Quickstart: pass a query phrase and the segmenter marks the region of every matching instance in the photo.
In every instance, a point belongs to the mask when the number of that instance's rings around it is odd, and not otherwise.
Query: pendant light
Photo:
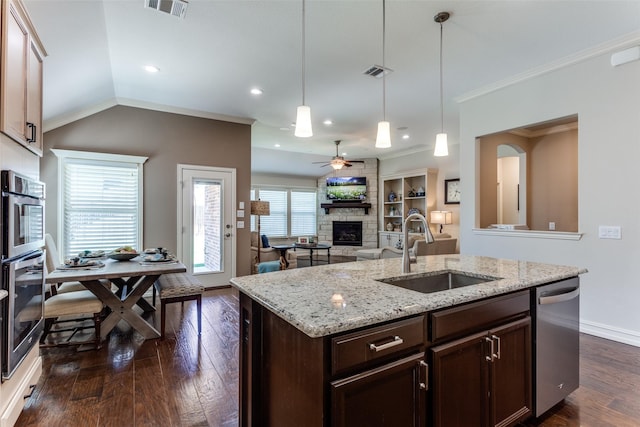
[[[443,23],[449,19],[451,13],[445,12],[441,12],[434,16],[434,21],[440,24],[440,101],[441,123],[441,132],[437,134],[434,153],[434,156],[448,156],[448,148],[447,135],[444,131],[443,108],[443,73],[442,69],[443,33]]]
[[[386,119],[386,78],[385,55],[386,25],[386,2],[383,0],[383,27],[382,36],[382,62],[383,74],[382,78],[383,82],[383,121],[379,121],[375,148],[387,148],[391,147],[390,126],[389,122]]]
[[[305,0],[302,0],[302,65],[301,69],[302,81],[302,105],[297,107],[297,112],[295,132],[294,133],[296,137],[311,137],[313,134],[312,129],[310,109],[305,103],[305,24],[305,19],[306,5]]]

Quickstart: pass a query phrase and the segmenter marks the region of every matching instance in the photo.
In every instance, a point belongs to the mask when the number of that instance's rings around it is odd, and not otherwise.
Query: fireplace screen
[[[362,221],[333,221],[333,246],[362,246]]]

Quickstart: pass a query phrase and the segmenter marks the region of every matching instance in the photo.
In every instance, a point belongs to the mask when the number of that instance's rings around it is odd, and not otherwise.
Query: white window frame
[[[149,157],[106,153],[91,152],[59,149],[50,149],[58,159],[57,180],[57,222],[56,226],[57,232],[56,246],[62,250],[60,254],[64,251],[65,246],[64,219],[64,196],[65,192],[64,181],[64,167],[66,162],[70,160],[80,160],[95,161],[112,162],[136,164],[138,169],[138,223],[137,238],[141,245],[143,244],[143,184],[144,180],[143,173],[144,170],[143,165]]]

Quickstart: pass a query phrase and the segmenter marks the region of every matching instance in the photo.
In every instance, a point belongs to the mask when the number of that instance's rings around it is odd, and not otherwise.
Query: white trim
[[[231,260],[231,267],[230,277],[235,277],[237,274],[237,244],[238,234],[236,214],[237,198],[236,200],[237,186],[237,172],[236,168],[232,168],[209,166],[204,166],[185,164],[177,164],[177,186],[176,223],[176,254],[179,259],[184,259],[183,252],[184,240],[183,213],[183,206],[181,205],[184,195],[184,183],[182,179],[185,170],[202,171],[217,173],[231,174],[230,190],[231,206],[228,207],[231,213],[230,218],[225,218],[232,226],[231,237],[231,253],[225,255],[229,255]],[[247,227],[245,218],[245,228]]]
[[[518,83],[585,61],[589,59],[609,53],[615,50],[627,48],[632,46],[640,41],[640,29],[617,38],[581,51],[561,59],[507,78],[497,82],[490,84],[454,98],[457,103],[463,103],[473,99]]]
[[[614,327],[607,325],[584,320],[580,322],[580,332],[619,342],[638,347],[640,347],[640,331],[636,331]]]
[[[68,158],[83,159],[105,161],[122,162],[144,164],[149,157],[108,153],[94,152],[81,151],[58,149],[50,149],[58,158],[64,159]]]
[[[537,238],[561,240],[571,240],[576,241],[581,239],[583,233],[570,232],[552,231],[522,230],[505,230],[495,229],[473,228],[472,230],[473,234],[491,236],[509,237],[530,238]]]
[[[116,162],[133,164],[137,164],[139,174],[138,183],[138,240],[141,246],[144,242],[144,237],[143,233],[144,227],[144,169],[143,165],[149,157],[106,153],[81,151],[58,149],[50,149],[58,159],[57,176],[57,217],[56,232],[57,236],[56,243],[57,247],[64,248],[63,218],[64,200],[63,176],[64,164],[68,159],[77,159],[108,162]]]

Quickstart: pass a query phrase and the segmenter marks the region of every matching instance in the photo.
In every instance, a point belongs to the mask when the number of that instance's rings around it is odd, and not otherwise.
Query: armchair
[[[257,272],[258,249],[260,252],[260,262],[273,261],[280,261],[280,251],[271,247],[263,247],[261,237],[260,239],[257,232],[251,232],[251,260],[254,272]],[[288,263],[288,269],[297,268],[297,256],[294,251],[286,250],[286,260]]]
[[[451,254],[456,253],[457,238],[436,238],[433,243],[427,244],[423,236],[410,236],[408,241],[409,245],[409,253],[411,257],[428,255]],[[365,260],[387,258],[402,258],[402,250],[392,247],[387,246],[382,248],[374,249],[364,249],[356,251],[357,260]]]

